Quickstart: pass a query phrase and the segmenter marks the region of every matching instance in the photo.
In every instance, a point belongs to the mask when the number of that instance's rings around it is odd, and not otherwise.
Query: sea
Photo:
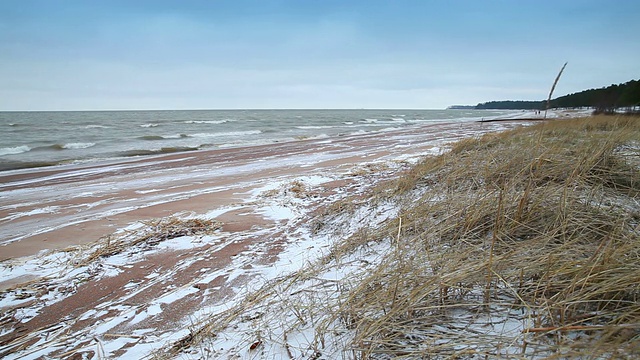
[[[512,111],[490,110],[448,110],[212,110],[104,111],[8,112],[0,112],[0,171],[71,163],[88,162],[127,157],[146,156],[168,153],[248,146],[307,139],[380,132],[441,122],[463,122],[507,116]]]

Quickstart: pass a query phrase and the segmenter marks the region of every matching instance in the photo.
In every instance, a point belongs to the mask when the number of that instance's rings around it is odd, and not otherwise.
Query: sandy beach
[[[393,178],[424,156],[436,155],[446,150],[447,144],[458,139],[527,124],[521,120],[487,123],[440,124],[411,129],[239,148],[234,148],[4,172],[0,174],[1,308],[0,357],[12,358],[46,356],[67,358],[96,355],[111,358],[141,358],[153,350],[185,336],[185,324],[203,314],[227,307],[244,292],[315,257],[328,247],[330,239],[309,237],[314,212],[333,202],[365,191],[380,181]],[[82,259],[108,241],[111,234],[134,234],[154,221],[173,217],[206,219],[220,224],[220,228],[206,235],[179,237],[145,247],[131,247],[119,253],[86,264]]]

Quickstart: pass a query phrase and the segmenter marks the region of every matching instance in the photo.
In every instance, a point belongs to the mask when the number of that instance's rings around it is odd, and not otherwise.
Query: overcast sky
[[[493,100],[544,100],[555,77],[565,60],[569,63],[557,87],[555,96],[640,78],[640,1],[636,0],[514,0],[510,1],[346,0],[240,0],[198,1],[62,0],[56,1],[0,0],[0,110],[209,109],[268,108],[390,108],[435,109],[454,104],[473,104]]]

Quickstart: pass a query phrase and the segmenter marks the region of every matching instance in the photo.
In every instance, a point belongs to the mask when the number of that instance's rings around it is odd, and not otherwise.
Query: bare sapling
[[[550,106],[550,102],[552,95],[559,80],[568,62],[565,62],[558,74],[553,84],[549,93],[545,109],[544,118],[545,120],[547,116],[547,112]]]

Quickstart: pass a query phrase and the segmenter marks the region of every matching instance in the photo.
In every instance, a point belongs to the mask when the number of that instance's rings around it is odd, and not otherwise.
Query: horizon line
[[[322,110],[324,111],[329,110],[421,110],[451,110],[448,108],[198,108],[188,109],[183,109],[87,109],[65,110],[0,110],[0,112],[115,112],[138,111],[264,111],[299,110],[311,110],[315,111]],[[472,107],[476,105],[468,105]]]

